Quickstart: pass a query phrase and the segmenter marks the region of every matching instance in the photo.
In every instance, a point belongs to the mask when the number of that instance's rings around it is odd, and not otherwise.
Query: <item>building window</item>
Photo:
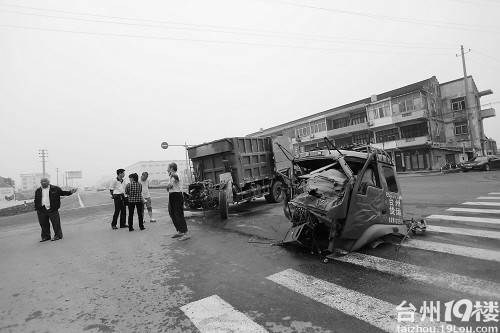
[[[468,134],[468,129],[467,122],[458,122],[460,123],[455,123],[455,135],[459,135]]]
[[[356,113],[351,116],[351,121],[353,126],[354,125],[364,123],[367,121],[367,116],[365,111],[357,113]]]
[[[350,126],[350,117],[348,116],[346,117],[340,118],[332,120],[332,125],[333,129],[335,129]]]
[[[347,137],[343,138],[335,139],[334,142],[337,148],[340,148],[345,147],[351,145],[352,145],[353,142],[352,137]]]
[[[376,137],[377,143],[385,142],[390,141],[398,140],[399,138],[399,133],[397,128],[392,128],[394,129],[390,129],[376,132]]]
[[[458,111],[465,110],[465,98],[463,97],[460,98],[452,99],[451,102],[452,111]]]
[[[427,136],[428,134],[428,127],[426,123],[419,123],[421,124],[417,124],[405,126],[401,126],[401,137],[404,138],[412,138],[416,137]]]
[[[416,92],[409,94],[392,99],[391,98],[392,108],[394,113],[400,112],[406,112],[420,109],[426,107],[426,100],[424,104],[420,92]]]
[[[353,137],[353,142],[357,144],[366,144],[370,142],[371,142],[371,133],[369,132],[365,133],[363,133],[355,134]]]
[[[367,108],[368,114],[370,119],[376,119],[385,117],[391,115],[390,106],[389,100],[385,102],[383,102],[367,106]]]

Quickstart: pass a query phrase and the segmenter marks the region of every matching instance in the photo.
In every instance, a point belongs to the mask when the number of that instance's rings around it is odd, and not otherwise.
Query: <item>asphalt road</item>
[[[427,218],[429,229],[428,234],[416,236],[397,252],[393,244],[384,244],[374,249],[368,248],[324,263],[319,257],[301,248],[272,246],[268,239],[278,239],[288,227],[279,204],[270,205],[261,200],[230,207],[230,218],[224,222],[219,221],[215,212],[188,213],[188,225],[193,237],[183,243],[169,238],[175,232],[166,210],[166,193],[160,190],[153,191],[154,213],[158,223],[147,223],[145,231],[111,230],[110,221],[113,208],[108,192],[80,192],[81,203],[76,195],[63,199],[61,212],[64,236],[61,241],[38,243],[40,230],[34,213],[0,219],[0,332],[329,332],[368,332],[397,331],[397,325],[404,326],[397,318],[408,311],[395,308],[404,301],[403,307],[414,306],[417,313],[410,311],[419,321],[426,304],[439,302],[441,319],[435,332],[450,332],[451,326],[498,328],[498,321],[484,321],[486,310],[475,320],[460,322],[460,316],[467,308],[467,301],[496,302],[500,301],[500,239],[500,171],[401,177],[405,217]],[[465,303],[449,316],[452,321],[444,324],[445,302],[461,300]],[[426,320],[418,324],[429,328],[436,323]],[[493,313],[499,307],[491,303]]]

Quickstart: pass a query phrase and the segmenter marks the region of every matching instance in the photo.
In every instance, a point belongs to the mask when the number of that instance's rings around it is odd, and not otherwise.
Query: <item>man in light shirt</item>
[[[120,216],[120,228],[127,228],[126,221],[126,208],[128,204],[126,201],[125,192],[125,184],[124,180],[125,174],[125,170],[123,169],[116,170],[117,176],[111,183],[109,188],[111,197],[114,201],[114,206],[115,208],[111,225],[112,229],[118,229],[117,224],[118,216]]]
[[[181,188],[180,179],[177,173],[177,163],[170,163],[168,169],[169,177],[169,181],[166,187],[169,194],[169,203],[168,208],[169,214],[177,231],[177,233],[170,237],[174,238],[178,238],[181,242],[190,238],[187,227],[186,221],[184,215],[184,201]]]
[[[152,213],[151,196],[149,191],[149,187],[148,172],[143,172],[140,179],[140,182],[142,186],[142,194],[144,202],[144,207],[147,208],[148,213],[150,218],[150,222],[156,222],[156,221],[153,217]]]
[[[68,196],[76,192],[76,188],[69,191],[63,191],[59,186],[50,185],[48,178],[41,178],[41,187],[36,190],[35,193],[34,205],[41,228],[41,238],[40,242],[42,242],[50,240],[55,241],[63,238],[62,230],[60,220],[60,216],[58,210],[60,207],[60,196]],[[51,233],[49,220],[52,224],[54,234],[54,238],[51,239]]]

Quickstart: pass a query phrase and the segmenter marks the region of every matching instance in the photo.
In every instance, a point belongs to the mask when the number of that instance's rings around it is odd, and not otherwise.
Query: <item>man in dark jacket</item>
[[[76,192],[76,188],[69,191],[63,191],[59,186],[50,185],[48,178],[41,178],[41,187],[36,190],[34,202],[35,208],[41,228],[41,242],[49,240],[55,241],[63,238],[63,236],[60,221],[60,216],[58,210],[60,207],[60,196],[68,196]],[[50,225],[49,220],[51,221],[54,233],[54,238],[51,239]]]

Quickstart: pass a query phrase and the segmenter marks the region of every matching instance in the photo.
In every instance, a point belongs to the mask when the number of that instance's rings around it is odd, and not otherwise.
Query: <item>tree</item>
[[[0,176],[0,182],[2,182],[10,186],[15,187],[15,181],[10,178],[5,178]]]

